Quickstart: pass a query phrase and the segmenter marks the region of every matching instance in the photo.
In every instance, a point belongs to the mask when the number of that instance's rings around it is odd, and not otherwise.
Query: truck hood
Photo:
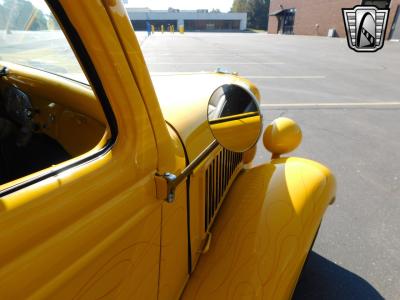
[[[159,73],[150,75],[165,119],[178,133],[184,144],[188,155],[189,161],[193,161],[214,139],[208,124],[207,117],[208,102],[213,92],[220,86],[226,84],[237,84],[249,90],[259,99],[259,93],[256,87],[247,80],[238,76],[230,74],[212,73]]]

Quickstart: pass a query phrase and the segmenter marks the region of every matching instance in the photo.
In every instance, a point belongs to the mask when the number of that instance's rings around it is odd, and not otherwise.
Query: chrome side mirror
[[[210,99],[208,105],[208,122],[214,137],[223,147],[231,151],[238,152],[245,152],[254,146],[257,142],[260,136],[262,129],[262,117],[258,102],[252,93],[241,86],[231,84],[224,85],[215,90]]]

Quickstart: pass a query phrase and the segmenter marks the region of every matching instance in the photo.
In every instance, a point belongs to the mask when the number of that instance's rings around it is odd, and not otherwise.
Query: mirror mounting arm
[[[178,176],[170,172],[167,172],[163,174],[156,174],[155,181],[156,179],[157,194],[157,198],[164,200],[169,203],[173,203],[175,199],[175,191],[178,185],[189,177],[193,172],[193,171],[219,144],[215,139],[211,144],[192,161],[186,167]]]

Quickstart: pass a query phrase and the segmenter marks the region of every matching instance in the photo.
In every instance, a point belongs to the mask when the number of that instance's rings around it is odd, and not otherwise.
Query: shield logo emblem
[[[390,9],[379,9],[373,6],[357,6],[352,9],[342,9],[347,36],[348,46],[356,52],[375,52],[381,49],[384,44],[386,33],[387,21]]]

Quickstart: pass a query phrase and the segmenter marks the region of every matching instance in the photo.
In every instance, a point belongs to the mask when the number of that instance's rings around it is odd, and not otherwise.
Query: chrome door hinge
[[[163,174],[156,174],[155,178],[156,184],[157,198],[160,199],[164,200],[169,203],[173,203],[175,199],[175,195],[176,185],[177,176],[171,173],[167,173]]]

